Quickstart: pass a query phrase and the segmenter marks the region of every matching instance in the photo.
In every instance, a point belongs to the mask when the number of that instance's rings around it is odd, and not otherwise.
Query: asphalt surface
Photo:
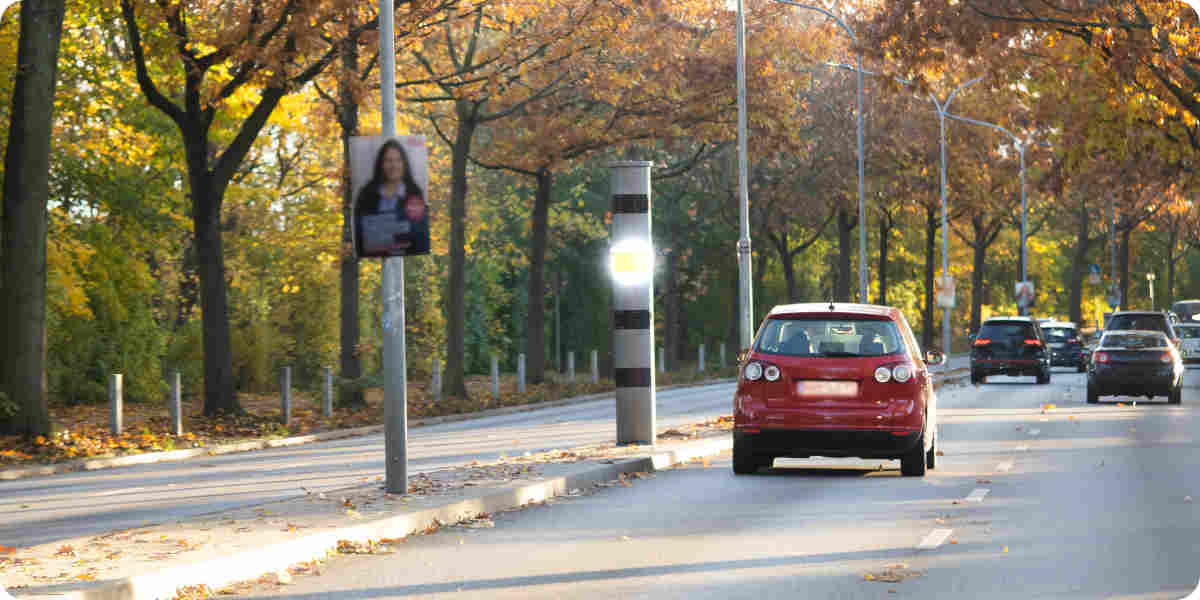
[[[445,528],[432,535],[411,538],[389,555],[338,557],[322,566],[320,576],[299,576],[288,586],[258,585],[244,597],[287,599],[482,598],[1115,598],[1180,599],[1195,590],[1200,575],[1200,455],[1197,446],[1200,370],[1189,371],[1182,407],[1139,398],[1106,399],[1099,405],[1086,405],[1084,375],[1057,369],[1049,386],[1034,385],[1032,378],[992,377],[987,384],[942,390],[939,401],[942,455],[937,469],[922,479],[899,477],[898,462],[821,459],[777,462],[775,468],[753,476],[733,476],[727,457],[662,473],[628,487],[609,488],[558,503],[495,516],[495,529]],[[901,581],[887,581],[887,567],[902,564]],[[1043,414],[1044,403],[1057,406]]]
[[[305,495],[304,489],[320,491],[343,488],[384,474],[382,434],[327,442],[145,465],[0,482],[0,545],[20,547],[147,525]],[[605,442],[615,440],[615,404],[611,398],[569,406],[410,429],[408,450],[410,475],[500,456]],[[730,414],[734,384],[664,390],[657,393],[657,419],[660,429]]]

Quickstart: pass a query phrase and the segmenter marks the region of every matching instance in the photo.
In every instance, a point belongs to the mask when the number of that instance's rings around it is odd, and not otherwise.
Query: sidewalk
[[[398,542],[407,537],[466,521],[468,527],[487,527],[489,514],[549,501],[556,496],[576,496],[596,487],[631,485],[631,481],[680,463],[717,454],[731,447],[730,421],[720,420],[662,431],[656,447],[604,444],[505,459],[487,464],[477,463],[410,477],[410,493],[402,496],[386,494],[380,481],[363,481],[359,486],[326,493],[310,493],[298,498],[147,527],[61,541],[19,550],[0,548],[0,583],[18,598],[90,600],[164,600],[179,597],[205,597],[239,581],[251,581],[267,574],[286,581],[290,566],[303,571],[333,552],[351,553],[371,551],[382,541]],[[205,586],[193,589],[180,596],[188,586]]]

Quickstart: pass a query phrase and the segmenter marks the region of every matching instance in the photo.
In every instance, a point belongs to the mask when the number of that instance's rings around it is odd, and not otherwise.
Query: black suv
[[[1062,366],[1075,367],[1080,374],[1086,371],[1087,364],[1084,355],[1085,350],[1076,325],[1070,322],[1049,321],[1040,324],[1051,354],[1051,366]]]
[[[1178,349],[1180,342],[1180,338],[1173,325],[1167,313],[1156,311],[1121,311],[1113,314],[1105,325],[1104,332],[1133,330],[1148,331],[1158,331],[1163,332],[1173,345]]]
[[[977,335],[971,337],[970,370],[972,384],[983,383],[988,375],[1037,376],[1037,384],[1049,384],[1051,375],[1050,354],[1043,331],[1037,322],[1029,317],[991,317],[984,322]]]

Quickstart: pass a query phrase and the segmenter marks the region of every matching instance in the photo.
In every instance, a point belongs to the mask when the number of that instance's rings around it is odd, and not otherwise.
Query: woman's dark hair
[[[383,163],[385,155],[389,149],[396,149],[400,154],[404,167],[404,174],[402,180],[405,186],[407,195],[415,193],[425,201],[425,196],[422,189],[418,185],[413,177],[411,166],[407,153],[397,140],[392,139],[385,142],[378,152],[370,185],[376,187],[384,183]]]

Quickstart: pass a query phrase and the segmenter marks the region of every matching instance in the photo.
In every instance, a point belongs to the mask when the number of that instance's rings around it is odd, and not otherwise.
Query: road
[[[433,535],[411,538],[391,555],[339,557],[322,567],[322,575],[298,577],[286,587],[257,586],[244,597],[296,600],[370,598],[730,598],[1117,598],[1180,599],[1196,588],[1200,572],[1200,452],[1197,447],[1200,371],[1189,371],[1183,406],[1138,401],[1137,405],[1084,404],[1084,376],[1057,369],[1049,386],[1034,385],[1031,378],[992,377],[985,386],[956,388],[940,394],[942,449],[939,467],[923,479],[899,477],[897,462],[820,459],[781,462],[761,475],[734,477],[726,459],[665,471],[650,479],[545,506],[495,516],[495,529],[446,528]],[[902,581],[884,581],[887,567],[901,564]],[[1042,404],[1057,405],[1042,415]]]
[[[0,545],[20,547],[174,520],[304,495],[302,488],[318,491],[343,488],[383,474],[383,438],[382,434],[329,442],[147,465],[0,482]],[[612,441],[615,435],[615,404],[611,398],[582,404],[411,429],[409,435],[410,474],[509,455]],[[666,390],[657,393],[658,426],[671,427],[731,413],[733,383],[701,387]]]

